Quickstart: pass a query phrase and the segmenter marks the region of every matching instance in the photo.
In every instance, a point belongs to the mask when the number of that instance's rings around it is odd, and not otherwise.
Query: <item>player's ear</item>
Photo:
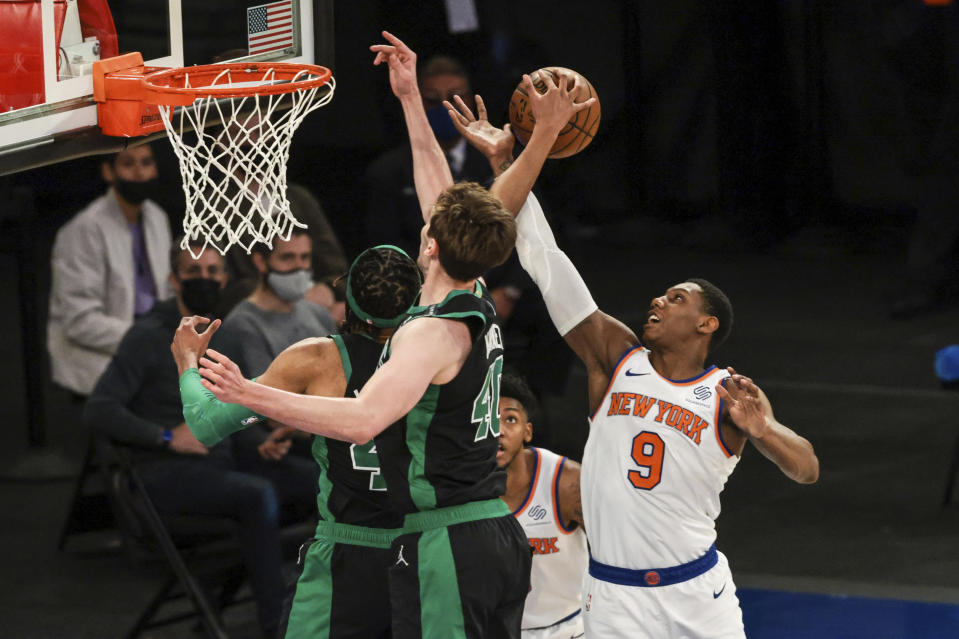
[[[717,317],[713,316],[702,316],[697,327],[698,332],[705,334],[713,334],[719,327],[719,321]]]
[[[523,443],[529,443],[532,439],[532,422],[527,421],[524,427],[523,434]]]

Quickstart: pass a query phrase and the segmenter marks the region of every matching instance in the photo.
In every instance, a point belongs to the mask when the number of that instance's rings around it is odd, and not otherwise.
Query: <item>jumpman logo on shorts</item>
[[[400,550],[399,548],[398,558],[394,565],[398,565],[402,562],[403,566],[409,566],[408,562],[407,562],[403,556],[404,545],[401,545]]]

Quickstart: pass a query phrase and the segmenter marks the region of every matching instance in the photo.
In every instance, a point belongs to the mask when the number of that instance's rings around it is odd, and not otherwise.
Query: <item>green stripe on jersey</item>
[[[466,639],[465,625],[455,563],[451,547],[448,527],[424,531],[420,537],[417,550],[418,562],[418,576],[420,587],[421,617],[422,639]]]
[[[434,417],[440,394],[440,386],[430,384],[420,401],[408,414],[406,418],[406,444],[411,456],[410,465],[408,471],[408,480],[411,498],[418,510],[432,509],[436,507],[437,500],[434,487],[430,483],[426,476],[426,443],[429,427]]]
[[[305,556],[303,572],[298,580],[291,608],[285,639],[328,639],[330,635],[332,602],[332,574],[331,561],[335,543],[330,541],[318,540],[312,543]]]
[[[330,465],[326,438],[321,436],[316,436],[313,440],[312,451],[314,459],[320,469],[318,484],[317,502],[318,512],[321,518],[327,521],[335,521],[335,518],[330,510],[328,505],[330,496],[333,489],[333,484],[329,478],[329,471]]]
[[[312,451],[314,458],[320,469],[318,484],[317,504],[320,517],[326,521],[333,522],[335,518],[329,509],[328,502],[334,486],[328,476],[330,465],[326,437],[316,436],[313,441]],[[352,372],[351,360],[345,343],[341,335],[331,335],[332,338],[338,349],[344,373],[348,385]]]
[[[346,381],[349,384],[352,372],[352,367],[350,357],[345,343],[342,336],[337,334],[331,336],[338,349]]]

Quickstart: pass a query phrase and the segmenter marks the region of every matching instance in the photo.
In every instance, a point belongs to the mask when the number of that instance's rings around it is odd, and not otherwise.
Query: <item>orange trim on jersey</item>
[[[716,411],[714,419],[714,424],[715,436],[720,449],[724,453],[727,458],[732,457],[733,453],[729,451],[722,438],[721,430],[722,426],[722,416],[723,400],[720,398],[717,403]],[[730,378],[726,377],[720,382],[725,387],[725,381]]]
[[[621,357],[614,369],[611,375],[606,389],[603,396],[603,399],[589,418],[591,422],[599,411],[599,410],[606,402],[606,400],[609,396],[611,388],[619,371],[623,365],[631,356],[635,352],[643,350],[645,349],[642,345],[637,345],[627,350]]]
[[[528,492],[523,504],[515,511],[513,512],[513,516],[518,518],[530,504],[536,488],[541,465],[541,458],[538,450],[534,447],[530,447],[534,455],[535,461],[533,476]]]
[[[551,484],[551,489],[555,520],[558,528],[563,534],[568,535],[574,533],[577,528],[567,529],[563,523],[560,509],[558,485],[561,472],[567,458],[561,455],[556,465],[556,469]]]

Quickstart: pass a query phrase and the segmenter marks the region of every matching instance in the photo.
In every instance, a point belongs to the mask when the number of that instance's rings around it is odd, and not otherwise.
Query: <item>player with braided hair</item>
[[[317,501],[320,518],[315,538],[301,557],[301,571],[287,624],[286,637],[388,637],[391,623],[387,571],[394,559],[390,546],[403,519],[390,508],[374,442],[351,443],[316,436],[311,449],[320,468]],[[257,381],[268,386],[302,394],[343,397],[356,395],[377,368],[385,343],[415,301],[420,287],[420,272],[414,261],[397,247],[383,245],[366,250],[353,262],[347,278],[347,316],[340,335],[306,339],[284,350]],[[211,444],[262,419],[242,406],[222,403],[200,385],[196,364],[220,323],[216,319],[202,335],[195,329],[210,322],[203,317],[184,318],[176,333],[172,348],[181,376],[181,394],[187,423],[200,441]]]
[[[350,272],[347,285],[347,299],[351,300],[347,307],[346,321],[343,330],[351,333],[362,332],[373,336],[381,330],[371,320],[376,317],[393,317],[396,308],[408,308],[419,291],[421,276],[417,265],[400,248],[389,245],[382,245],[361,255],[362,261],[358,258]],[[362,303],[357,300],[354,291],[361,291]]]

